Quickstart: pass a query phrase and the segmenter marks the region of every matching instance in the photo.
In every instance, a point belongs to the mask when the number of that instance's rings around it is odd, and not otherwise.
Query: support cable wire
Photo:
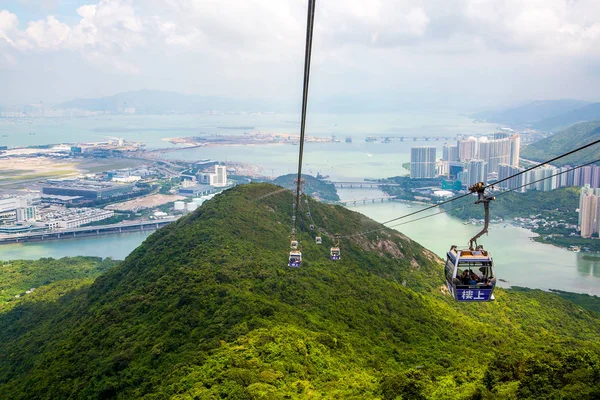
[[[581,165],[572,168],[552,175],[548,177],[542,178],[520,186],[515,188],[500,192],[495,194],[495,198],[520,189],[527,186],[561,175],[592,164],[600,162],[600,159],[594,161]],[[452,208],[447,210],[440,210],[439,212],[422,217],[412,220],[388,226],[391,228],[407,224],[438,215],[443,213],[447,213],[465,206],[475,204],[473,203],[465,203]]]
[[[302,165],[304,146],[305,131],[307,107],[311,58],[315,8],[315,0],[308,0],[307,23],[304,74],[303,95],[302,102],[301,125],[299,144],[298,171],[296,191],[296,206],[294,212],[294,219],[293,223],[294,227],[293,231],[295,234],[298,221],[298,214],[300,206],[300,200],[302,181],[301,177],[302,171]]]
[[[600,162],[600,159],[598,159],[560,172],[547,177],[536,180],[512,189],[511,189],[495,194],[496,197],[515,191],[522,188],[569,172],[590,165]],[[472,194],[470,193],[454,198],[406,215],[381,224],[383,224],[398,220],[440,206],[465,197]],[[391,228],[407,224],[431,217],[457,209],[471,203],[464,203],[448,210],[442,210],[434,214],[429,215],[412,220],[388,226]],[[385,227],[340,237],[341,238],[348,238],[360,236],[381,231],[387,229],[388,227]],[[493,187],[499,182],[503,182],[506,180],[518,175],[516,174],[512,176],[497,182],[491,185],[487,185],[486,188]],[[546,163],[537,165],[544,165]],[[525,171],[521,171],[520,174]]]

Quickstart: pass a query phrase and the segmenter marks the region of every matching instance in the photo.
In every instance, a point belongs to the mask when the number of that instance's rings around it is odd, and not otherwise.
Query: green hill
[[[522,149],[521,154],[522,158],[529,159],[540,162],[544,161],[599,139],[600,137],[600,121],[593,121],[574,125],[565,130],[527,146]],[[599,159],[600,159],[600,146],[593,146],[587,149],[556,161],[553,165],[561,166],[566,165],[579,165]]]
[[[334,184],[320,180],[310,175],[303,174],[302,177],[304,180],[304,192],[314,198],[332,202],[339,201],[340,199]],[[295,179],[297,179],[297,174],[288,174],[277,177],[273,182],[275,184],[283,187],[289,190],[295,190],[296,186]]]
[[[87,286],[77,288],[52,301],[27,301],[0,315],[0,399],[26,399],[96,398],[101,399],[272,399],[299,398],[322,399],[464,399],[549,398],[592,399],[600,397],[600,316],[554,295],[537,291],[496,291],[497,301],[486,304],[457,304],[444,293],[440,260],[406,236],[389,229],[341,239],[342,260],[334,263],[328,259],[331,238],[324,234],[324,245],[316,245],[307,221],[301,220],[298,234],[304,257],[302,268],[287,268],[292,194],[267,184],[240,185],[212,199],[190,215],[154,233],[124,261]],[[381,226],[354,211],[309,200],[313,219],[325,232],[351,235]]]

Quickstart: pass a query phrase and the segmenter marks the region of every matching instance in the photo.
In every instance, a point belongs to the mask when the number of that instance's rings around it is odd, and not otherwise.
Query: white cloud
[[[581,75],[581,82],[600,60],[600,1],[596,0],[326,0],[317,2],[317,8],[313,55],[314,77],[332,94],[338,92],[361,92],[412,87],[417,91],[419,81],[428,81],[430,86],[454,91],[477,78],[483,86],[497,89],[501,86],[492,76],[505,76],[509,70],[524,90],[541,92],[540,75],[557,80],[556,72],[545,70],[543,65],[561,65],[561,70]],[[90,4],[79,6],[76,20],[66,20],[54,15],[35,21],[19,21],[17,15],[0,10],[0,51],[4,60],[3,65],[24,63],[41,53],[78,61],[87,68],[91,66],[114,76],[138,76],[137,84],[152,88],[160,82],[161,87],[229,95],[257,92],[265,96],[280,96],[298,90],[297,76],[302,67],[306,14],[306,0],[88,0]],[[584,86],[572,82],[572,91]],[[473,73],[484,68],[485,72]]]

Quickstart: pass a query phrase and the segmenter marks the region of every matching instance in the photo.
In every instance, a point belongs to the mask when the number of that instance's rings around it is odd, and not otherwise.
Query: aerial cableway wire
[[[590,147],[596,144],[600,143],[600,139],[568,152],[536,165],[493,183],[485,186],[484,190],[494,186],[539,167],[550,163]],[[461,199],[473,194],[471,193],[467,193],[442,202],[441,202],[411,213],[383,222],[380,224],[385,225],[417,214]],[[576,169],[589,165],[600,162],[600,160],[596,160],[553,175],[527,184],[517,188],[506,191],[507,192],[513,191],[540,181],[551,178]],[[378,229],[361,232],[354,234],[342,236],[339,238],[347,238],[359,236],[384,230],[386,228],[378,228]],[[426,218],[426,217],[409,221],[406,223],[417,221]],[[428,217],[439,214],[444,212],[440,212],[438,213],[427,216]],[[398,226],[402,224],[392,225],[393,226]],[[504,194],[503,192],[498,195]]]
[[[307,28],[306,39],[304,73],[303,93],[301,119],[301,126],[299,144],[298,171],[296,186],[296,206],[294,211],[293,232],[296,232],[296,229],[298,221],[298,214],[300,206],[300,199],[302,187],[302,181],[301,177],[302,171],[302,165],[304,146],[305,131],[307,107],[311,58],[315,8],[315,0],[308,0],[307,23]]]
[[[427,215],[422,217],[381,228],[364,232],[358,234],[346,236],[347,237],[351,237],[365,235],[365,234],[378,232],[386,229],[408,224],[429,218],[461,208],[467,205],[471,205],[475,203],[465,203],[452,208],[447,210],[443,210],[443,209],[436,213]],[[549,176],[528,183],[515,188],[503,191],[495,194],[495,198],[506,194],[534,184],[575,170],[592,164],[600,162],[600,158],[596,160],[592,161]],[[439,205],[443,203],[437,204]]]

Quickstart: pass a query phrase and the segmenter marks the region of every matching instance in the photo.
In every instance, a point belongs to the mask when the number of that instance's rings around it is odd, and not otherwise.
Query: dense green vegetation
[[[600,121],[592,121],[574,125],[563,131],[536,142],[523,148],[520,157],[536,161],[541,162],[592,142],[600,138]],[[600,146],[593,146],[569,156],[556,161],[553,165],[561,166],[568,165],[579,165],[600,159]]]
[[[25,292],[36,287],[36,295],[40,286],[48,285],[55,282],[76,279],[94,279],[118,263],[109,258],[103,260],[98,257],[75,257],[58,259],[44,258],[34,261],[17,260],[0,262],[0,312],[8,310],[21,302],[26,294]]]
[[[440,259],[403,235],[387,229],[341,239],[342,258],[338,263],[328,260],[331,233],[352,234],[381,227],[372,220],[341,207],[309,201],[314,222],[323,230],[324,245],[317,245],[306,221],[300,218],[298,234],[304,258],[302,268],[287,268],[292,194],[269,184],[239,185],[210,200],[195,212],[155,232],[123,262],[95,280],[52,301],[26,301],[0,316],[0,367],[0,398],[239,399],[318,398],[361,399],[490,399],[543,398],[594,399],[600,397],[600,316],[550,293],[496,290],[497,301],[485,304],[457,304],[444,293]]]
[[[317,199],[333,202],[340,200],[335,187],[332,183],[325,182],[310,175],[304,175],[303,173],[302,177],[305,181],[304,186],[304,192],[309,195]],[[283,187],[289,190],[296,190],[296,184],[294,180],[297,179],[297,174],[287,174],[276,178],[273,182],[275,184]]]

